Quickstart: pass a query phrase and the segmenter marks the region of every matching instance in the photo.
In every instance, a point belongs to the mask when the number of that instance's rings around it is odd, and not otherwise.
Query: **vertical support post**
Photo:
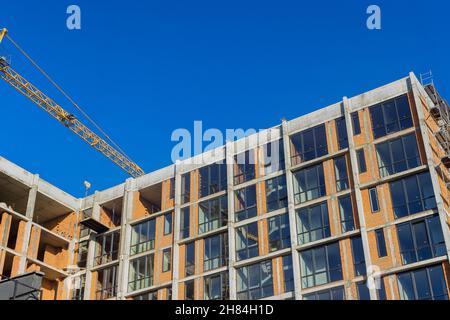
[[[227,141],[225,148],[226,155],[225,160],[227,171],[227,193],[228,215],[228,252],[229,260],[228,258],[229,268],[229,288],[230,300],[237,300],[236,276],[236,272],[235,265],[236,261],[235,248],[235,217],[233,181],[234,177],[234,152],[233,147],[234,145],[232,141]]]
[[[294,297],[297,301],[302,299],[301,280],[301,273],[299,255],[297,248],[298,244],[298,240],[296,226],[296,218],[294,197],[293,178],[293,174],[291,170],[291,162],[289,130],[287,121],[284,118],[281,123],[285,165],[286,175],[286,181],[288,200],[288,209],[291,240],[291,247],[292,263],[294,279]]]
[[[375,284],[374,273],[374,269],[372,265],[368,237],[365,220],[362,197],[360,185],[357,160],[353,137],[353,124],[351,120],[351,102],[347,97],[343,97],[343,111],[345,118],[349,146],[349,150],[351,166],[351,172],[354,183],[354,193],[356,198],[357,210],[360,226],[360,231],[363,248],[366,267],[367,281],[369,285],[370,300],[378,300],[376,289],[372,284]]]
[[[180,208],[181,202],[181,190],[182,180],[181,182],[182,167],[181,162],[177,161],[174,168],[175,174],[175,194],[173,224],[174,222],[173,238],[172,261],[172,300],[178,300],[179,289],[178,285],[179,275],[179,243],[180,239],[181,217],[180,218],[181,212]]]
[[[437,174],[435,168],[433,157],[433,152],[431,148],[430,141],[423,111],[421,107],[422,103],[419,94],[418,86],[419,84],[417,79],[414,74],[411,72],[408,79],[408,86],[413,95],[416,111],[418,116],[421,135],[422,137],[430,175],[439,215],[441,227],[443,232],[447,255],[447,259],[450,263],[450,234],[449,229],[447,226],[447,215],[442,200],[440,187]]]

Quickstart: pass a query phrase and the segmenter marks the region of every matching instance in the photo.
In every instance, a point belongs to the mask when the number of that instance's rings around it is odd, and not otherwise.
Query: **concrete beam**
[[[236,261],[235,248],[236,248],[235,241],[235,218],[234,195],[233,187],[234,173],[234,146],[232,142],[227,142],[225,150],[226,154],[227,178],[227,193],[228,215],[228,244],[229,266],[229,284],[230,300],[237,300],[236,285],[237,281],[236,276],[236,270],[235,265]]]

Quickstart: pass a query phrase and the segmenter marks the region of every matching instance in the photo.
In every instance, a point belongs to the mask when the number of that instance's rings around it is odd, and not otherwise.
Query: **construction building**
[[[337,103],[237,141],[229,142],[224,146],[143,176],[129,179],[121,184],[81,199],[72,196],[0,157],[0,273],[4,279],[35,272],[43,272],[41,298],[85,300],[124,299],[148,300],[155,299],[304,299],[365,300],[448,299],[450,286],[449,182],[450,148],[448,104],[438,94],[432,82],[419,81],[413,73],[407,77],[352,98],[344,98]]]

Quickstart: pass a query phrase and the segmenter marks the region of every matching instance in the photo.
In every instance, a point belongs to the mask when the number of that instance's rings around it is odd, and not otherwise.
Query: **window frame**
[[[320,203],[302,208],[296,210],[297,226],[297,235],[299,244],[305,244],[327,238],[331,236],[331,232],[329,220],[328,204],[326,200],[325,202]],[[303,221],[300,215],[303,214],[307,216],[308,224],[309,228],[313,225],[312,221],[314,221],[312,217],[314,213],[315,214],[320,213],[312,210],[318,207],[320,207],[320,212],[321,227],[313,229],[312,228],[307,230],[304,226]],[[316,234],[317,230],[321,230],[321,238],[312,240],[312,234]],[[307,235],[309,240],[305,242],[305,235]]]
[[[236,261],[242,261],[250,259],[259,256],[259,225],[257,221],[251,223],[241,226],[235,229],[236,245]],[[250,226],[254,227],[257,235],[252,235],[256,238],[255,243],[249,244],[250,238],[245,234],[250,234],[248,230]],[[242,247],[240,249],[239,247],[242,243]],[[242,257],[240,256],[243,252]],[[240,235],[242,236],[240,239]],[[245,230],[243,231],[240,230]]]
[[[295,205],[304,203],[323,197],[327,195],[326,185],[324,176],[323,163],[321,163],[297,171],[292,174],[293,178],[294,194],[294,201]],[[309,187],[308,178],[308,174],[315,174],[315,179],[314,186]],[[304,190],[301,190],[300,182],[302,178],[303,179],[305,186]]]
[[[268,244],[269,252],[273,252],[287,248],[291,246],[290,235],[289,213],[285,213],[283,214],[268,218],[267,223],[267,232]],[[275,224],[274,228],[271,232],[271,225],[273,228],[273,223]],[[274,233],[276,234],[271,237]],[[275,246],[271,245],[275,244]]]
[[[303,131],[292,134],[289,138],[290,139],[291,157],[290,161],[292,166],[295,166],[301,163],[310,161],[328,154],[328,144],[325,123],[319,125],[312,128],[307,129]],[[311,135],[311,131],[313,141],[306,143],[307,135]],[[309,154],[311,153],[313,157],[305,157],[305,154]],[[321,142],[319,138],[322,133],[323,135],[323,139]],[[308,144],[314,147],[309,149],[308,148]]]

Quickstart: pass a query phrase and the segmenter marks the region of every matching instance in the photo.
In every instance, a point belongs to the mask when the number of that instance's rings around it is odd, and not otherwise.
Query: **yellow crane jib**
[[[124,153],[117,150],[113,147],[105,140],[91,130],[81,122],[72,114],[68,112],[23,77],[17,72],[11,68],[5,58],[0,56],[0,77],[18,91],[81,138],[92,147],[104,155],[124,170],[134,177],[138,177],[144,174],[144,171],[135,163],[128,158]],[[7,32],[5,28],[0,31],[0,44]],[[7,36],[11,41],[11,38]]]

